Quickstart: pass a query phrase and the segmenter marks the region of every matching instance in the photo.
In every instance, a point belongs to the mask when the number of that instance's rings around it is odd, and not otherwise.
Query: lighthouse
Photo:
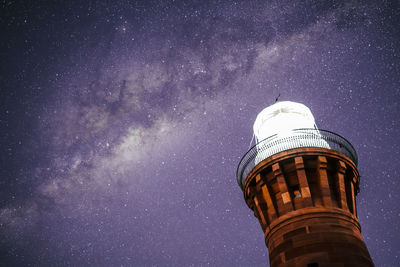
[[[351,144],[343,137],[331,131],[318,129],[313,115],[308,107],[299,103],[288,101],[282,101],[267,107],[258,114],[253,127],[256,143],[242,158],[237,168],[237,181],[243,192],[246,203],[258,219],[264,234],[265,242],[269,252],[270,267],[313,267],[374,266],[361,234],[361,228],[357,218],[356,197],[359,191],[360,177],[357,168],[357,153]]]

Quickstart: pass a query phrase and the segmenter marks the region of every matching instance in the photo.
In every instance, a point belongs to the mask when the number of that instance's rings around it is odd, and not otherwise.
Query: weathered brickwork
[[[265,235],[265,241],[268,248],[271,267],[302,267],[315,266],[322,267],[326,266],[339,267],[348,266],[363,267],[374,266],[362,237],[359,223],[357,218],[355,197],[359,191],[359,175],[355,165],[349,158],[332,150],[321,148],[298,148],[276,154],[259,163],[248,176],[244,184],[244,196],[247,204],[254,212],[260,223]]]

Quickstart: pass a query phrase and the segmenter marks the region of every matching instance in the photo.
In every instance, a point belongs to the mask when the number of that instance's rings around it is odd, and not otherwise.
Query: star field
[[[400,261],[400,192],[398,164],[400,160],[399,124],[400,112],[400,11],[398,1],[367,2],[347,1],[156,1],[4,1],[0,3],[1,10],[0,75],[0,263],[8,266],[268,266],[268,253],[261,228],[245,202],[235,176],[237,164],[248,149],[256,116],[280,94],[280,99],[303,103],[311,109],[319,128],[336,132],[350,141],[358,152],[361,179],[357,205],[362,234],[376,266],[396,266]]]

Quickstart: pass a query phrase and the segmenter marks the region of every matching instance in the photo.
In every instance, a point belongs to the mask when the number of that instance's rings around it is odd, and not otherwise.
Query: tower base
[[[291,212],[281,217],[275,221],[270,225],[265,237],[267,246],[269,250],[270,264],[271,267],[348,267],[364,267],[373,266],[370,256],[360,233],[360,227],[358,221],[347,213],[339,209],[328,209],[321,207],[313,207]]]

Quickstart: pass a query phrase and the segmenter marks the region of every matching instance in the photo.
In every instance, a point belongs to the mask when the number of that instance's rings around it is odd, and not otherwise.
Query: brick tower
[[[287,101],[276,103],[263,110],[257,117],[254,128],[257,144],[246,153],[238,166],[237,175],[238,182],[243,191],[246,203],[260,222],[269,252],[270,267],[358,267],[374,266],[362,237],[356,209],[356,196],[359,191],[360,178],[357,169],[357,155],[351,144],[341,136],[331,132],[317,129],[311,111],[302,104]]]

